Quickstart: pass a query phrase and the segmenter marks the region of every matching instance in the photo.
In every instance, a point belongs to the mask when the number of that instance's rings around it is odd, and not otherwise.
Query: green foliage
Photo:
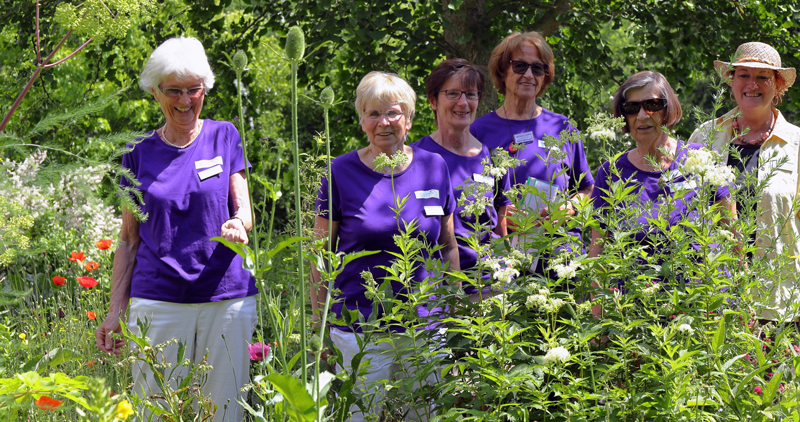
[[[87,0],[76,6],[69,3],[59,3],[53,18],[58,24],[74,32],[77,36],[95,39],[98,43],[109,37],[115,38],[124,36],[132,26],[150,18],[152,13],[156,11],[157,3],[153,0]]]

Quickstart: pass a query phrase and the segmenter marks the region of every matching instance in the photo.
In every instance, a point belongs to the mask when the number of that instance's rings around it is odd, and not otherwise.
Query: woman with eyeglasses
[[[764,280],[764,295],[771,298],[759,316],[765,320],[778,320],[796,313],[800,287],[796,280],[800,269],[800,260],[786,257],[800,256],[800,217],[792,199],[800,193],[800,128],[788,122],[777,107],[781,103],[785,93],[796,80],[796,69],[782,67],[780,54],[770,45],[758,42],[748,42],[739,46],[731,62],[715,60],[713,65],[731,88],[730,96],[736,107],[718,119],[706,122],[692,134],[689,142],[709,142],[721,155],[724,163],[739,170],[739,177],[736,183],[737,211],[740,216],[757,221],[757,230],[744,237],[758,248],[755,255],[761,258],[765,257],[778,266],[773,280]]]
[[[242,258],[223,244],[208,239],[220,235],[231,242],[248,243],[247,233],[252,224],[245,172],[246,163],[239,134],[232,123],[199,118],[205,95],[214,85],[214,76],[201,43],[196,38],[180,37],[167,40],[152,52],[140,76],[140,88],[157,100],[166,122],[147,137],[137,140],[123,157],[122,164],[139,183],[122,177],[122,188],[147,218],[140,221],[130,209],[123,208],[120,240],[114,259],[109,313],[95,333],[97,346],[106,353],[121,354],[123,339],[111,337],[112,333],[119,333],[129,307],[128,329],[139,334],[137,319],[150,324],[146,335],[152,345],[163,344],[175,339],[185,345],[185,359],[214,368],[207,373],[203,391],[219,407],[214,416],[215,421],[238,421],[242,419],[239,391],[249,380],[248,346],[256,323],[255,279],[242,267]],[[134,392],[143,399],[162,394],[158,383],[148,365],[138,362],[133,364]],[[178,363],[178,344],[170,343],[163,350],[163,356],[173,369]],[[181,367],[170,381],[177,388],[176,380],[188,376],[188,368]]]
[[[636,243],[645,246],[646,255],[651,256],[664,252],[658,247],[661,230],[650,222],[660,219],[666,219],[670,227],[679,225],[684,221],[693,219],[697,213],[695,200],[699,187],[690,179],[685,178],[678,170],[687,157],[689,150],[702,148],[700,144],[688,144],[670,137],[662,128],[672,128],[681,118],[682,112],[678,99],[666,78],[658,72],[642,71],[628,78],[618,89],[612,103],[615,117],[623,116],[625,120],[623,131],[630,134],[636,144],[636,148],[616,156],[613,164],[607,160],[598,170],[595,188],[592,194],[593,207],[605,217],[612,213],[609,197],[615,189],[624,189],[631,186],[635,189],[630,193],[635,199],[625,203],[626,211],[635,213],[630,221],[624,222],[625,229],[638,228],[633,235]],[[615,238],[610,233],[593,230],[589,257],[598,257],[602,251],[605,242]],[[727,187],[719,187],[715,193],[715,202],[726,209],[726,219],[734,215]],[[611,187],[616,181],[625,181],[624,186]],[[646,264],[649,260],[642,258],[638,264]],[[668,215],[662,214],[668,206]],[[605,231],[607,226],[600,228]]]
[[[575,143],[563,142],[558,148],[560,152],[551,154],[543,139],[548,135],[561,139],[562,132],[578,132],[566,117],[544,108],[536,102],[553,80],[555,72],[554,55],[546,40],[537,32],[516,33],[507,36],[493,51],[489,63],[489,71],[497,91],[504,96],[504,101],[498,109],[476,119],[469,129],[473,135],[491,150],[498,148],[508,151],[511,156],[525,161],[514,169],[510,176],[512,185],[527,184],[531,186],[554,186],[568,215],[574,215],[576,202],[591,194],[594,183],[581,140]],[[564,238],[560,240],[558,250],[567,247],[576,248],[580,238],[580,228],[575,228]],[[540,258],[535,269],[536,274],[544,274],[547,266]],[[538,211],[545,218],[548,214],[548,206]],[[517,210],[512,205],[508,208],[512,213]]]
[[[509,180],[507,175],[496,180],[487,172],[491,158],[489,149],[469,132],[486,81],[483,72],[466,60],[457,58],[443,61],[433,69],[426,82],[426,96],[434,112],[437,128],[435,132],[421,139],[412,145],[442,156],[447,164],[454,196],[461,204],[456,207],[453,219],[458,245],[461,271],[474,267],[479,258],[478,252],[469,246],[469,237],[477,237],[479,244],[488,244],[491,239],[506,235],[505,214],[510,201],[501,193],[510,189]],[[468,199],[471,195],[468,185],[477,183],[486,184],[489,188],[484,194],[486,203],[484,212],[476,219],[474,214],[464,214],[466,202],[478,201],[474,198]],[[466,294],[474,294],[478,291],[472,286],[465,286]],[[468,198],[461,198],[464,193]]]
[[[331,160],[331,181],[323,177],[316,204],[315,237],[331,240],[338,251],[345,254],[363,251],[374,251],[378,253],[358,258],[348,263],[334,281],[335,294],[331,311],[340,322],[345,310],[358,311],[365,320],[383,317],[388,310],[373,301],[367,290],[368,279],[380,285],[391,275],[387,270],[402,252],[394,240],[404,232],[428,245],[442,245],[441,256],[450,271],[459,271],[459,256],[453,225],[453,212],[456,206],[446,163],[440,156],[405,142],[415,114],[416,94],[408,83],[395,74],[370,71],[357,86],[355,105],[361,127],[369,141],[366,146]],[[376,342],[386,331],[403,331],[403,326],[385,324],[365,337],[363,325],[356,320],[349,324],[335,323],[330,326],[330,338],[342,354],[344,367],[349,370],[353,357],[361,351],[359,345],[368,339],[361,362],[371,360],[364,379],[356,384],[357,388],[377,394],[374,403],[381,404],[385,393],[381,383],[400,372],[398,356],[409,354],[393,342]],[[406,283],[390,280],[391,289],[395,299],[406,301],[408,291],[431,276],[422,261],[416,261],[412,273],[400,275],[407,278]],[[313,268],[311,298],[314,321],[319,321],[327,292],[327,285],[320,282],[320,272]],[[376,158],[380,155],[394,157],[395,167],[377,165]],[[365,417],[354,404],[351,408],[351,421],[363,421]],[[435,259],[424,246],[414,258],[424,260]],[[410,409],[406,420],[423,420],[417,409]],[[381,406],[374,406],[375,415],[380,414]],[[329,233],[329,219],[333,221]],[[392,208],[399,209],[399,216]]]

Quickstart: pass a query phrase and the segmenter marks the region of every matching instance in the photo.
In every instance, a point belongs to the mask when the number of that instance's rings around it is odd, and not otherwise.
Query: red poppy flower
[[[53,283],[57,286],[61,286],[65,284],[65,278],[61,276],[54,276],[52,279]]]
[[[92,261],[87,262],[89,263],[84,264],[84,268],[85,266],[86,270],[91,271],[95,270],[100,267],[100,264],[96,262]]]
[[[55,409],[62,404],[63,401],[59,400],[53,399],[47,396],[42,396],[37,400],[35,400],[35,404],[40,410],[51,411]]]
[[[96,360],[92,360],[94,361],[90,361],[86,363],[87,367],[92,367],[96,362]]]
[[[86,317],[90,320],[95,320],[97,315],[95,312],[87,311],[85,313]]]
[[[94,278],[86,276],[81,276],[83,277],[77,277],[77,280],[80,285],[88,289],[93,287],[97,285],[98,284]]]
[[[76,262],[84,261],[83,260],[87,258],[83,252],[77,253],[79,252],[72,251],[70,256],[67,258],[71,261]]]
[[[97,248],[101,250],[106,250],[110,248],[112,244],[112,240],[110,239],[102,239],[96,242],[96,244]]]

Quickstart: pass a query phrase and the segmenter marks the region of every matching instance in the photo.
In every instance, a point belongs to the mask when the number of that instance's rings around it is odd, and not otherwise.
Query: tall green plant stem
[[[299,146],[297,120],[297,105],[298,101],[297,90],[297,79],[298,63],[292,60],[291,67],[291,75],[292,129],[294,162],[295,184],[295,206],[296,228],[296,236],[302,237],[303,233],[302,226],[300,186],[299,159]],[[307,351],[306,302],[306,289],[304,275],[303,242],[298,242],[298,286],[300,298],[301,338],[301,379],[303,383],[307,382]]]
[[[240,132],[247,185],[247,189],[249,201],[249,211],[251,215],[252,227],[252,237],[254,241],[254,266],[255,274],[259,274],[259,234],[255,216],[251,185],[251,176],[247,158],[246,137],[245,122],[243,117],[242,94],[242,72],[237,69],[236,72],[238,81],[237,86],[238,107],[239,111]]]
[[[267,248],[271,248],[272,242],[272,238],[274,223],[274,219],[277,201],[277,195],[276,195],[272,202],[270,216],[268,235],[267,242]],[[278,164],[277,171],[275,180],[280,186],[281,174],[281,162],[279,157]],[[282,151],[279,150],[278,157],[282,156]]]

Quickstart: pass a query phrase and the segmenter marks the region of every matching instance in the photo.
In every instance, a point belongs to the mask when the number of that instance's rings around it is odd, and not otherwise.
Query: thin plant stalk
[[[243,157],[245,166],[245,172],[247,184],[247,189],[250,206],[249,211],[251,215],[252,229],[252,236],[254,243],[254,266],[255,274],[259,274],[259,240],[258,225],[256,223],[251,185],[251,176],[248,164],[246,150],[246,135],[245,124],[243,116],[242,93],[242,70],[235,68],[237,79],[237,91],[240,127],[240,136],[242,144]]]
[[[269,226],[268,233],[267,243],[267,248],[271,248],[272,242],[272,238],[274,223],[274,218],[276,209],[277,199],[278,201],[277,194],[272,202],[271,207]],[[276,179],[276,183],[280,184],[281,178],[281,162],[280,158],[282,154],[280,147],[278,150],[279,153],[278,156],[279,157],[277,167]]]

